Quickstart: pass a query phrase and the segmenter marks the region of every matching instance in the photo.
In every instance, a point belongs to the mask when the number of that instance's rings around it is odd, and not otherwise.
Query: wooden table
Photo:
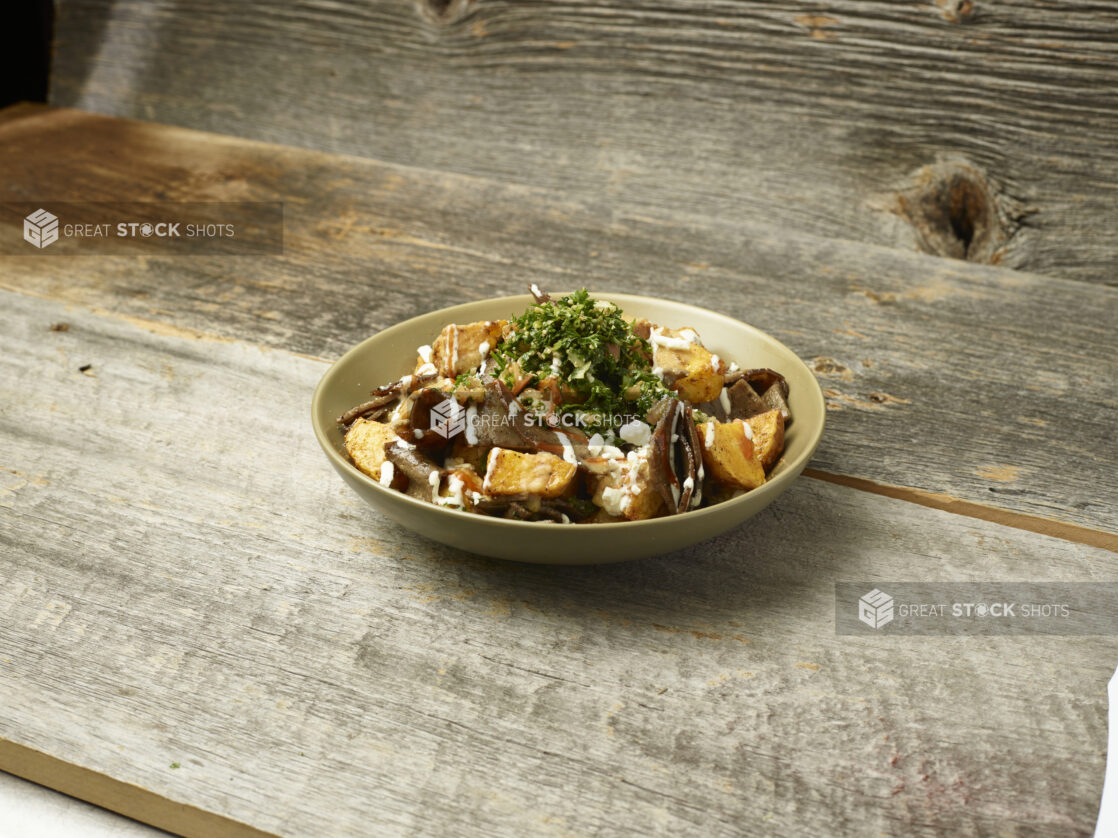
[[[1088,169],[1114,174],[1116,145],[1045,147],[1036,114],[1021,110],[1018,157],[979,119],[950,129],[967,154],[920,165],[903,133],[920,123],[915,76],[904,76],[890,101],[803,98],[831,72],[847,72],[880,19],[848,2],[837,16],[787,14],[811,61],[783,64],[773,17],[736,8],[712,19],[670,4],[648,16],[682,14],[683,40],[650,35],[647,55],[627,43],[617,59],[633,86],[597,75],[611,41],[596,42],[575,5],[541,22],[503,5],[382,5],[351,25],[384,32],[386,121],[363,136],[345,83],[365,65],[334,62],[337,83],[300,116],[273,113],[258,91],[292,76],[279,49],[235,19],[221,48],[203,36],[206,3],[179,17],[135,3],[87,22],[99,3],[61,9],[54,101],[87,110],[22,105],[0,112],[0,201],[283,201],[285,253],[272,257],[3,255],[0,275],[0,768],[185,835],[1090,835],[1105,763],[1106,683],[1118,659],[1115,637],[836,637],[835,581],[1118,581],[1114,190],[1082,188]],[[401,319],[445,305],[519,291],[526,282],[657,295],[718,309],[776,335],[813,366],[828,397],[828,430],[807,475],[766,512],[740,529],[684,552],[624,565],[573,569],[498,563],[425,541],[369,510],[330,470],[309,429],[309,395],[329,362],[356,341]],[[1072,51],[1084,59],[1052,74],[1064,86],[1096,81],[1097,97],[1043,94],[1063,132],[1091,107],[1099,141],[1118,133],[1102,89],[1117,73],[1104,45],[1072,18],[1060,46],[1010,38],[1005,19],[972,17],[972,3],[937,4],[927,18],[893,20],[944,45],[963,31],[1031,67]],[[524,72],[569,53],[561,78],[597,78],[624,114],[601,131],[598,170],[548,155],[538,115],[501,104],[537,102],[506,71]],[[641,132],[664,85],[687,85],[690,66],[723,66],[704,116],[682,99],[664,130],[708,143],[661,183],[669,144]],[[586,159],[588,91],[541,72],[534,95],[572,116],[567,142]],[[308,20],[285,48],[305,60],[329,30],[344,58],[357,53],[327,9],[307,3]],[[857,158],[828,118],[859,101],[880,156]],[[1035,95],[1003,61],[972,83],[1009,98]],[[730,83],[750,73],[760,87],[741,94],[767,118],[742,123],[725,107]],[[463,115],[462,157],[425,132],[456,107]],[[792,142],[784,164],[765,168],[757,150],[812,131],[823,158]],[[714,178],[736,130],[745,130],[741,180]],[[148,26],[176,31],[181,49],[138,58]],[[486,118],[520,125],[492,155],[479,153]],[[217,83],[229,44],[253,57],[248,74]],[[718,46],[737,36],[772,51],[754,66]],[[923,89],[931,110],[951,99],[950,79],[933,76]],[[493,68],[493,87],[472,95],[462,74]],[[759,100],[778,81],[797,91],[782,109]],[[424,49],[442,86],[418,82]],[[225,96],[199,98],[192,71]],[[651,69],[660,59],[674,61],[674,80]],[[954,60],[982,63],[956,41]],[[126,79],[116,71],[132,62],[147,69]]]

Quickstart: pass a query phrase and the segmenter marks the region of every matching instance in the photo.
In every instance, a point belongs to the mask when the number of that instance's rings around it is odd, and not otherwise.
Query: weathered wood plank
[[[554,288],[580,286],[676,298],[727,312],[774,334],[813,364],[830,399],[828,425],[814,468],[894,486],[909,487],[1113,533],[1118,529],[1115,365],[1118,294],[1114,289],[830,240],[754,223],[690,224],[615,213],[608,204],[574,200],[543,191],[67,111],[28,110],[0,125],[0,201],[57,200],[285,200],[285,258],[55,258],[47,251],[6,258],[0,286],[146,320],[329,358],[400,319],[447,304],[516,292],[530,279]],[[18,249],[30,251],[15,228],[4,226]]]
[[[106,113],[542,186],[657,217],[769,222],[815,234],[926,250],[1112,284],[1116,252],[1111,228],[1118,202],[1118,14],[1109,3],[840,0],[821,6],[815,2],[571,2],[544,6],[506,1],[291,2],[281,10],[262,0],[229,5],[196,0],[168,3],[63,0],[59,5],[51,102]]]
[[[571,569],[489,562],[416,538],[362,505],[328,468],[307,428],[306,403],[323,363],[249,345],[163,336],[51,302],[4,293],[0,305],[0,479],[0,736],[256,828],[285,835],[733,835],[760,830],[790,835],[1089,834],[1104,774],[1105,690],[1115,647],[1112,638],[836,638],[832,586],[837,579],[972,580],[1114,580],[1112,556],[1096,549],[805,479],[748,526],[684,553],[623,566]]]

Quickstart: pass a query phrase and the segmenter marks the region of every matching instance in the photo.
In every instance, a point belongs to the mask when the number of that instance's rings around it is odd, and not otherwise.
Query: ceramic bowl
[[[367,398],[370,390],[412,371],[418,346],[432,343],[444,325],[515,317],[532,302],[529,295],[503,297],[464,304],[428,313],[392,326],[353,347],[329,368],[314,391],[312,421],[316,436],[330,462],[346,483],[377,511],[422,536],[471,552],[508,560],[537,563],[586,564],[624,561],[666,553],[707,540],[741,524],[773,502],[806,467],[823,433],[825,411],[823,394],[812,372],[788,347],[758,329],[719,313],[669,300],[621,294],[591,292],[593,297],[614,302],[628,314],[673,328],[692,327],[699,333],[705,346],[728,362],[735,361],[743,368],[769,367],[784,375],[790,387],[789,407],[794,419],[787,430],[784,454],[763,486],[717,505],[677,515],[643,521],[602,524],[569,525],[501,519],[433,505],[384,487],[358,470],[347,457],[336,417]]]

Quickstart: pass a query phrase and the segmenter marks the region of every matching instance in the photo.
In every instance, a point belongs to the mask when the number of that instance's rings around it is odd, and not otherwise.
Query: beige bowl
[[[335,418],[367,398],[371,389],[413,371],[416,347],[431,343],[445,324],[507,318],[520,314],[532,301],[528,295],[490,299],[431,312],[386,329],[349,350],[326,372],[316,389],[311,407],[314,431],[332,466],[369,505],[416,533],[463,550],[504,559],[536,563],[587,564],[623,561],[666,553],[709,539],[734,527],[761,511],[784,491],[808,463],[823,433],[825,410],[822,392],[813,374],[791,350],[767,334],[724,315],[677,302],[639,296],[592,292],[593,297],[617,303],[626,313],[674,328],[693,327],[711,351],[746,368],[769,367],[785,375],[790,387],[789,406],[794,418],[787,432],[785,453],[763,486],[721,504],[678,515],[644,521],[604,524],[562,525],[495,518],[432,505],[381,486],[349,463]]]

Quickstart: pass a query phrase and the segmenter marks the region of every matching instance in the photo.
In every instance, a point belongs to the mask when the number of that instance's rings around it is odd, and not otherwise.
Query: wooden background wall
[[[1033,0],[765,2],[671,0],[528,2],[521,0],[296,0],[284,4],[265,0],[59,0],[51,101],[59,105],[563,190],[612,210],[662,217],[751,221],[855,241],[895,246],[1115,285],[1113,224],[1118,198],[1118,6],[1112,2]]]

